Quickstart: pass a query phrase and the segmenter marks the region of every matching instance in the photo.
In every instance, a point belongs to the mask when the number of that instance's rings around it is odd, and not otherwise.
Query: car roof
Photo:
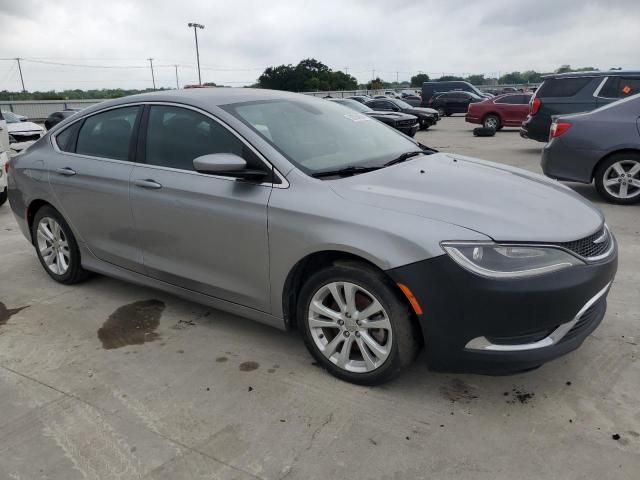
[[[629,74],[640,75],[640,70],[609,70],[605,71],[590,71],[570,72],[549,74],[543,76],[544,79],[551,78],[564,78],[583,77],[606,76],[617,76]]]

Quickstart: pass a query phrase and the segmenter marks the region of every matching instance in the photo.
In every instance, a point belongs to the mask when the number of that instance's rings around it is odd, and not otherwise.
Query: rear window
[[[556,78],[546,79],[537,91],[537,97],[570,97],[575,95],[591,81],[593,77],[569,77],[567,78]]]

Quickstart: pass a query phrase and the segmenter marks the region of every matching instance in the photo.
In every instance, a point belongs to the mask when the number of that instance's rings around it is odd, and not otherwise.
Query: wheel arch
[[[326,267],[338,264],[347,265],[352,264],[363,264],[381,273],[389,280],[389,284],[398,296],[409,308],[412,313],[410,320],[420,333],[420,342],[423,341],[421,328],[417,317],[410,303],[400,288],[384,270],[370,260],[357,254],[339,250],[323,250],[311,253],[299,260],[288,273],[282,293],[282,302],[283,314],[286,328],[290,330],[297,328],[297,321],[296,314],[298,297],[304,283],[305,278]]]
[[[32,245],[34,243],[34,239],[32,233],[32,228],[34,219],[36,214],[38,210],[45,206],[49,206],[55,209],[55,207],[51,203],[40,198],[32,199],[27,208],[26,217],[30,237]]]
[[[637,155],[640,155],[640,149],[633,147],[622,147],[624,148],[619,148],[609,152],[600,158],[594,165],[591,172],[591,181],[594,181],[596,172],[602,163],[603,163],[613,156],[615,155],[629,153]]]

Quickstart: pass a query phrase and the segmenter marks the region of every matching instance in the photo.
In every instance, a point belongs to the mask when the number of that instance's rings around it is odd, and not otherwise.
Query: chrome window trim
[[[589,308],[595,304],[602,296],[606,294],[612,283],[610,281],[606,286],[590,299],[579,311],[572,320],[559,326],[550,334],[541,340],[532,343],[507,345],[501,344],[495,344],[491,342],[484,336],[474,338],[465,345],[465,350],[485,351],[512,352],[534,350],[552,346],[560,342],[575,325]]]
[[[249,148],[267,168],[272,170],[277,176],[281,183],[277,184],[270,182],[264,182],[254,185],[259,186],[268,186],[274,188],[286,189],[290,186],[289,182],[281,172],[267,160],[265,156],[227,124],[210,113],[197,107],[185,104],[175,102],[159,101],[139,101],[137,102],[127,103],[108,107],[92,112],[73,121],[58,132],[56,132],[50,136],[50,141],[56,153],[75,157],[129,164],[135,166],[144,166],[173,171],[197,175],[209,178],[213,178],[231,181],[239,181],[235,177],[206,174],[194,171],[159,166],[146,163],[125,160],[121,160],[74,153],[61,150],[57,144],[57,136],[71,126],[76,123],[92,116],[112,110],[121,108],[150,105],[148,106],[161,105],[170,106],[189,109],[197,112],[215,121],[232,134],[241,142]]]
[[[604,86],[606,82],[610,77],[609,76],[605,76],[596,89],[593,94],[593,97],[596,98],[603,98],[607,99],[611,97],[603,97],[599,96],[600,91],[601,91]]]

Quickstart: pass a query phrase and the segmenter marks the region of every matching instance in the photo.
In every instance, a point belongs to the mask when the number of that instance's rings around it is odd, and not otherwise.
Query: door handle
[[[59,168],[57,169],[57,173],[65,176],[71,176],[76,175],[76,171],[68,167],[62,167],[64,168]]]
[[[163,188],[161,184],[151,179],[137,179],[133,181],[135,185],[142,188],[153,189],[158,189]]]

